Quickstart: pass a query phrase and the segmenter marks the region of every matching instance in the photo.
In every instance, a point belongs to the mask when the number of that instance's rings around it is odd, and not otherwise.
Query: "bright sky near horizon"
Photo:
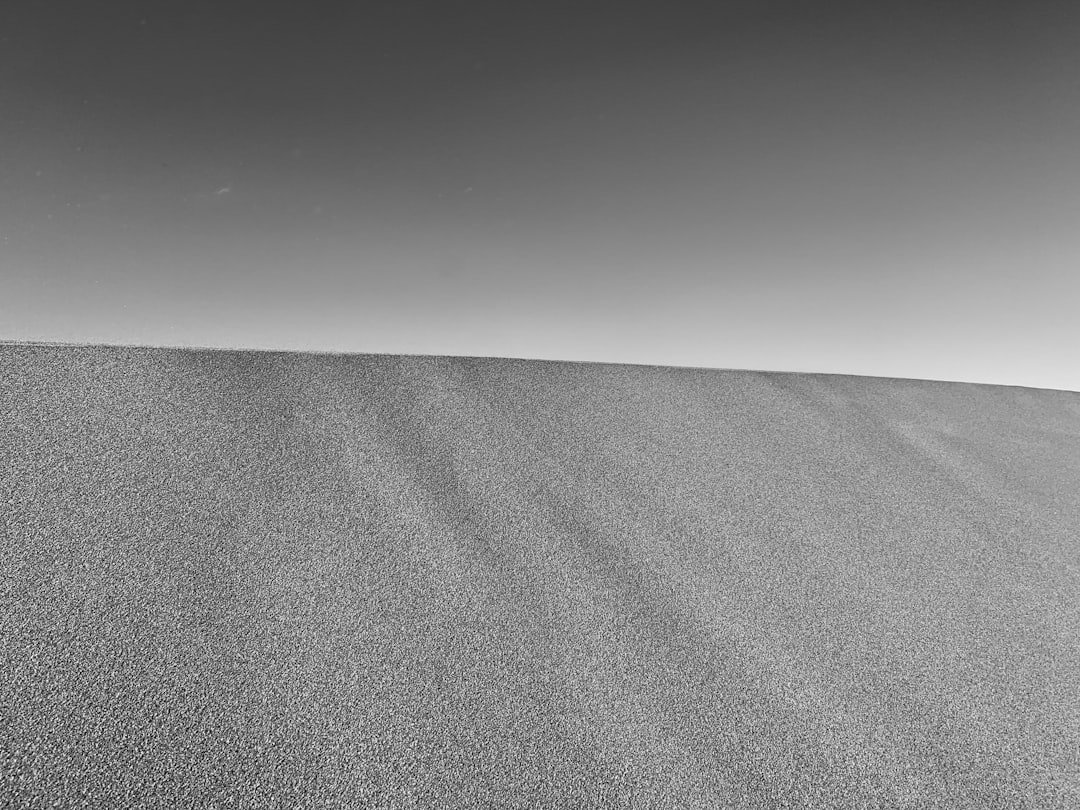
[[[520,357],[863,374],[1080,389],[1080,8],[1064,1],[876,3],[719,0],[713,3],[511,2],[220,3],[203,0],[76,4],[45,0],[0,10],[0,339]]]

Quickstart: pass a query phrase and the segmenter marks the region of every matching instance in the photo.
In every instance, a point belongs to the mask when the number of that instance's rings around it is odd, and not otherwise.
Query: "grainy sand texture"
[[[0,807],[253,807],[1080,808],[1080,394],[1013,387],[848,377],[486,359],[5,345],[0,352]]]

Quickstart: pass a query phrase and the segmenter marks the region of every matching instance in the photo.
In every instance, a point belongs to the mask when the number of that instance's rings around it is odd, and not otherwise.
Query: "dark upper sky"
[[[957,2],[468,2],[25,2],[0,14],[0,338],[502,355],[824,371],[987,381],[1080,389],[1073,348],[1080,344],[1080,16],[1073,4]]]

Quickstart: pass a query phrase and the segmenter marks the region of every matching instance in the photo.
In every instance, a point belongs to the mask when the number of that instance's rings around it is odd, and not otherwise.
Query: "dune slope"
[[[1080,394],[1006,387],[848,377],[500,360],[7,345],[0,352],[0,806],[501,807],[1080,807]]]

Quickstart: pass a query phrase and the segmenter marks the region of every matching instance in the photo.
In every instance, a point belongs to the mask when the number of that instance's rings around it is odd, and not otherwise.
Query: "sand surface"
[[[811,807],[1080,808],[1080,394],[1009,387],[865,378],[522,361],[5,345],[0,357],[0,807]]]

